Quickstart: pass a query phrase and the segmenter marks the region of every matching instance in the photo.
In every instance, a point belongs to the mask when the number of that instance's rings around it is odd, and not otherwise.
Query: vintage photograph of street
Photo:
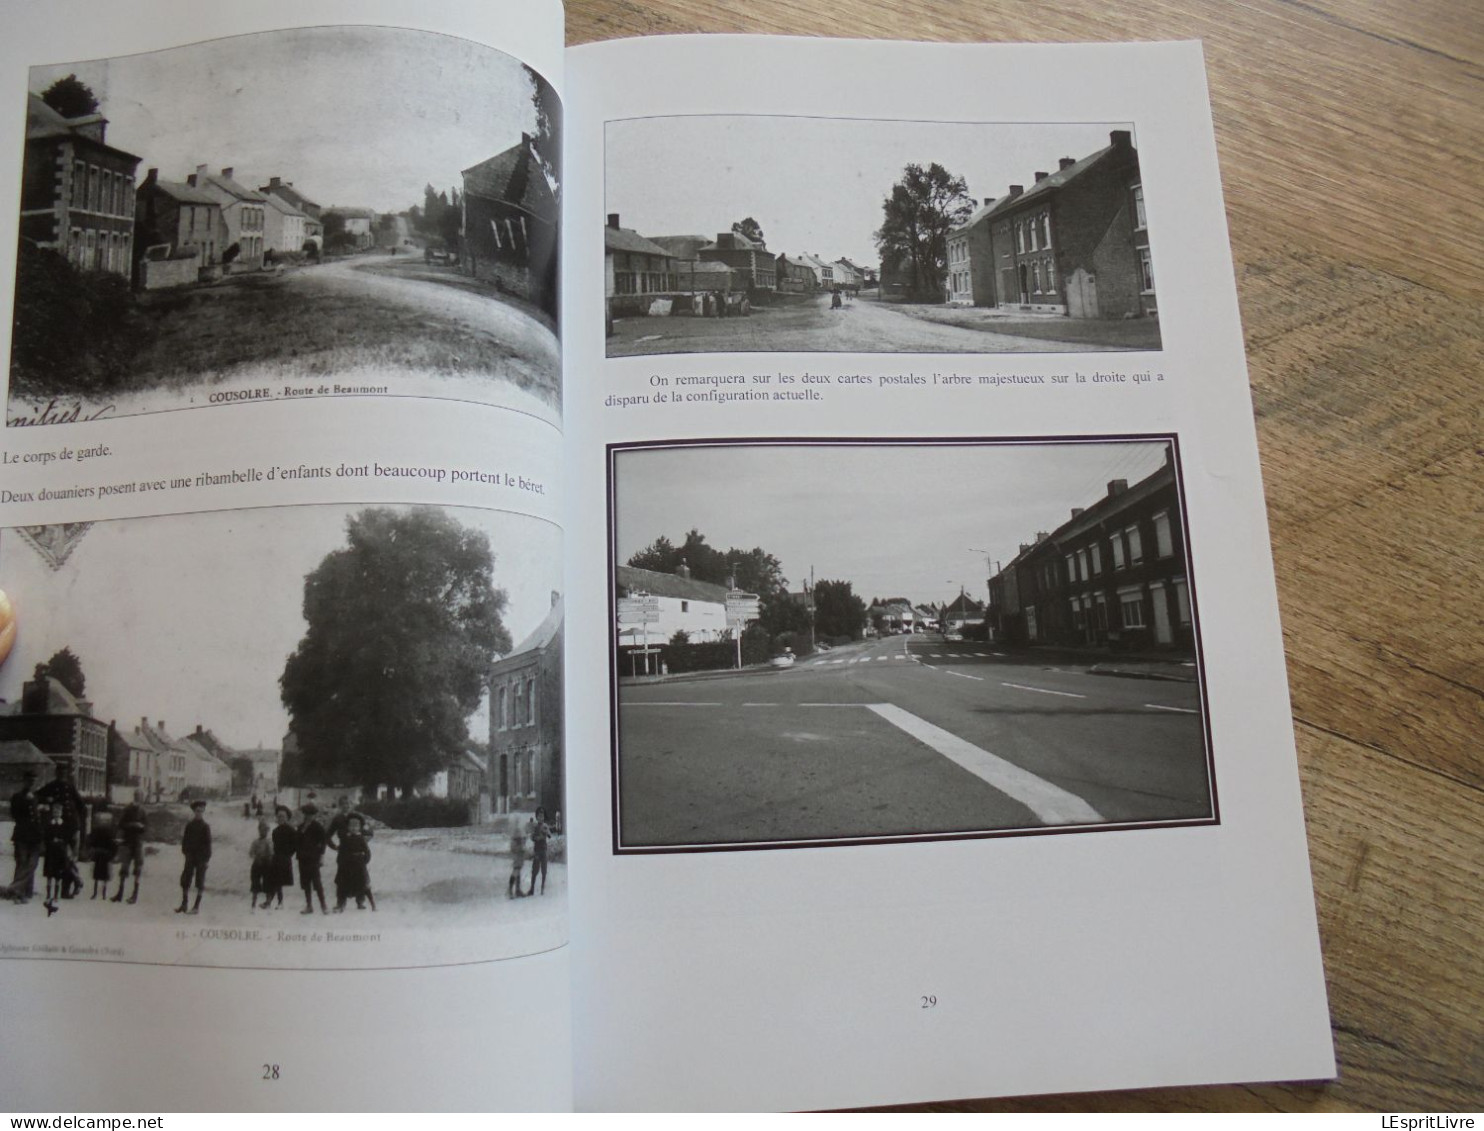
[[[14,853],[0,877],[0,958],[66,957],[162,964],[281,968],[408,967],[499,960],[563,946],[567,929],[563,767],[561,533],[553,524],[503,512],[433,507],[315,505],[0,530],[0,567],[27,623],[0,678],[0,842]]]
[[[973,123],[747,115],[704,115],[615,120],[605,124],[605,271],[607,356],[710,352],[1011,353],[1159,350],[1161,344],[1154,268],[1135,133],[1131,124]]]
[[[759,440],[616,445],[609,448],[615,845],[617,853],[791,847],[1216,823],[1218,814],[1176,437],[1015,440]]]
[[[391,27],[300,28],[214,40],[147,54],[31,67],[29,79],[7,423],[37,424],[295,396],[425,396],[512,405],[551,417],[561,409],[558,291],[561,107],[546,79],[508,54],[452,37]]]

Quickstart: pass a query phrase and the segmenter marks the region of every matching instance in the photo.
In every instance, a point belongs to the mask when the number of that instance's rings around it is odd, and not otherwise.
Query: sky
[[[770,252],[818,254],[827,261],[845,257],[864,267],[880,262],[873,235],[882,223],[882,204],[908,163],[939,164],[967,181],[969,195],[979,202],[1004,195],[1011,184],[1032,185],[1036,171],[1055,172],[1060,156],[1080,159],[1108,145],[1111,129],[1133,129],[1129,124],[966,124],[737,115],[653,118],[609,122],[606,128],[605,212],[620,214],[620,224],[648,237],[687,234],[714,235],[747,216],[759,221]]]
[[[650,449],[619,452],[615,466],[618,562],[623,562],[662,535],[678,545],[693,527],[716,549],[760,547],[779,558],[791,589],[797,590],[814,568],[816,580],[847,580],[862,599],[904,597],[921,604],[955,599],[962,587],[976,600],[985,600],[989,558],[1003,566],[1038,532],[1051,532],[1071,517],[1071,507],[1089,507],[1105,495],[1108,481],[1123,478],[1132,486],[1164,463],[1165,444],[1101,442],[934,447],[876,444],[850,446],[793,445]]]
[[[29,89],[39,94],[58,78],[73,72],[96,93],[108,123],[107,142],[142,158],[137,179],[156,166],[162,179],[180,181],[202,163],[215,172],[231,166],[238,181],[254,189],[278,174],[317,203],[397,211],[422,202],[426,183],[444,190],[459,184],[461,171],[514,145],[535,126],[531,81],[521,63],[503,53],[451,37],[391,28],[354,27],[300,29],[226,38],[153,53],[31,68]]]
[[[277,684],[287,658],[305,634],[302,606],[304,578],[330,551],[345,546],[345,521],[362,506],[300,506],[99,522],[89,528],[63,566],[55,571],[14,531],[0,532],[0,567],[22,623],[13,654],[1,672],[0,695],[14,702],[36,666],[66,645],[80,658],[95,716],[130,730],[143,717],[164,722],[172,736],[189,734],[199,723],[233,748],[278,747],[288,726]],[[501,512],[448,508],[458,523],[487,533],[495,556],[494,581],[508,596],[503,622],[516,646],[548,615],[551,590],[561,588],[561,535],[553,525]],[[472,738],[487,737],[487,714],[477,710],[469,722]]]

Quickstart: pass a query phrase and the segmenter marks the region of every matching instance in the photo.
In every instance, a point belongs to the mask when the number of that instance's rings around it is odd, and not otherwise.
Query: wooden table
[[[971,41],[1204,40],[1258,426],[1340,1080],[1329,1084],[1175,1089],[932,1105],[941,1109],[987,1111],[1266,1110],[1460,1111],[1484,1108],[1484,580],[1484,460],[1480,384],[1484,368],[1484,17],[1474,0],[1048,0],[1038,3],[749,0],[744,6],[705,0],[568,0],[568,42],[660,33],[753,32]]]

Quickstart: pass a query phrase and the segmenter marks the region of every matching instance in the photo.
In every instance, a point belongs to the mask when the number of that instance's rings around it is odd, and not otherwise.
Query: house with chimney
[[[1113,130],[1109,145],[1080,159],[1062,157],[1055,172],[1036,172],[1032,186],[1014,185],[987,212],[996,305],[1001,309],[1058,314],[1078,318],[1120,318],[1158,315],[1137,151],[1129,130]]]
[[[32,678],[24,683],[20,701],[0,707],[0,742],[28,742],[55,764],[64,763],[71,765],[76,786],[85,798],[98,801],[106,797],[108,778],[108,725],[94,716],[91,701],[73,695],[56,677],[48,675],[43,665],[38,664]]]
[[[297,256],[302,253],[307,235],[309,218],[303,212],[283,198],[272,194],[263,194],[265,205],[265,254]]]
[[[334,206],[323,210],[322,218],[327,229],[334,233],[338,228],[339,240],[336,250],[362,251],[369,248],[375,243],[375,228],[377,216],[373,209],[354,206]]]
[[[142,791],[146,800],[158,802],[165,793],[165,782],[161,767],[161,755],[137,729],[123,730],[111,721],[108,732],[109,762],[108,776],[110,800],[116,803],[124,803],[132,800],[135,789]]]
[[[141,158],[106,143],[108,119],[98,112],[68,119],[36,94],[28,95],[21,192],[20,237],[23,244],[56,252],[79,270],[112,273],[128,279],[132,275],[134,259],[135,177]]]
[[[218,265],[224,247],[220,242],[225,231],[220,199],[204,190],[187,183],[159,179],[157,168],[150,168],[137,190],[135,204],[135,245],[138,261],[135,266],[135,284],[142,289],[151,290],[196,283],[204,271]]]
[[[1124,478],[1110,481],[1102,498],[1072,509],[1068,520],[1050,532],[1041,532],[989,581],[989,621],[1009,644],[1046,644],[1126,651],[1154,651],[1188,655],[1194,652],[1194,618],[1182,514],[1171,449],[1167,448],[1165,464],[1132,486]]]
[[[530,134],[522,133],[519,143],[463,171],[461,269],[490,280],[538,306],[555,319],[558,312],[558,234],[559,195]]]
[[[233,167],[224,167],[217,173],[211,173],[206,165],[198,165],[194,173],[187,176],[186,181],[189,186],[203,191],[219,203],[221,210],[219,242],[222,262],[240,268],[256,269],[262,265],[266,244],[266,199],[262,194],[236,181]]]
[[[489,684],[489,752],[486,769],[488,804],[481,798],[481,819],[502,814],[533,812],[543,806],[549,820],[564,808],[563,743],[563,605],[560,594],[552,592],[549,612],[527,637],[492,666]]]
[[[628,566],[617,566],[615,578],[617,597],[646,596],[655,598],[658,606],[658,619],[643,626],[621,624],[616,626],[621,642],[627,645],[639,644],[646,637],[651,644],[663,643],[683,630],[691,643],[707,643],[729,638],[726,616],[727,587],[694,579],[687,564],[682,561],[674,574]]]
[[[809,270],[814,277],[813,290],[831,291],[835,283],[834,265],[811,253],[800,253],[792,259]]]
[[[322,245],[324,230],[322,217],[323,209],[319,204],[295,188],[293,182],[285,181],[280,176],[272,176],[267,185],[259,186],[258,191],[266,197],[273,197],[290,205],[304,216],[304,238],[315,241],[317,245]]]
[[[610,317],[638,313],[648,313],[650,304],[648,296],[672,295],[677,288],[677,259],[669,251],[633,230],[621,227],[619,213],[608,214],[604,230],[605,250],[605,293],[608,303]]]
[[[815,271],[797,257],[779,253],[776,263],[776,272],[777,290],[786,293],[809,293],[819,288]]]
[[[771,291],[776,289],[776,255],[767,251],[764,241],[754,239],[736,231],[718,233],[715,241],[699,249],[697,254],[700,260],[725,264],[749,290]]]

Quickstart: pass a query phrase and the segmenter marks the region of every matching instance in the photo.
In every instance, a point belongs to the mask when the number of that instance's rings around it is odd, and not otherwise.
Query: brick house
[[[995,305],[993,259],[988,218],[996,203],[989,199],[977,207],[963,223],[949,232],[946,241],[948,271],[946,284],[947,300],[951,304],[989,307]]]
[[[93,715],[91,702],[73,696],[57,678],[48,675],[39,664],[33,678],[23,684],[21,699],[0,716],[0,742],[20,741],[29,742],[54,762],[71,764],[76,786],[82,795],[91,800],[104,799],[107,794],[108,772],[108,725]]]
[[[1164,466],[1131,486],[1122,478],[1108,482],[1105,496],[1086,507],[1074,508],[1068,521],[1026,546],[990,582],[990,621],[1009,643],[1104,647],[1110,649],[1194,654],[1194,629],[1188,565],[1180,502],[1170,450]]]
[[[699,260],[723,263],[741,278],[749,289],[770,291],[776,289],[776,255],[767,251],[764,241],[752,239],[739,232],[719,232],[715,241],[701,248],[698,253]]]
[[[797,257],[779,253],[776,263],[776,273],[777,288],[780,292],[797,293],[808,293],[818,289],[818,283],[815,271],[808,265],[800,261]]]
[[[672,293],[677,287],[677,258],[664,248],[640,235],[634,230],[621,227],[619,213],[609,214],[604,231],[605,247],[605,293],[611,308],[634,298]],[[611,313],[623,313],[620,309]]]
[[[1056,172],[1037,172],[1030,188],[1013,184],[988,212],[996,305],[1003,309],[1046,312],[1080,318],[1119,318],[1158,314],[1137,154],[1128,130],[1113,130],[1109,145],[1082,159],[1061,158]]]
[[[557,316],[559,255],[558,230],[559,199],[530,134],[523,133],[519,143],[463,172],[461,267],[478,277],[493,279],[510,291],[538,305],[555,320]]]
[[[141,158],[105,143],[108,120],[98,113],[67,119],[34,94],[28,96],[19,235],[24,243],[58,252],[79,270],[114,273],[127,279],[132,275],[134,258],[135,174]]]
[[[488,813],[532,812],[538,807],[545,807],[549,819],[564,807],[563,750],[563,605],[559,594],[553,592],[549,613],[525,640],[491,667],[490,683],[489,755],[486,780],[489,799]]]
[[[304,217],[304,238],[313,240],[322,246],[323,234],[322,206],[294,188],[293,182],[285,182],[278,176],[273,176],[267,185],[259,186],[258,191],[264,195],[282,200],[298,210]]]

